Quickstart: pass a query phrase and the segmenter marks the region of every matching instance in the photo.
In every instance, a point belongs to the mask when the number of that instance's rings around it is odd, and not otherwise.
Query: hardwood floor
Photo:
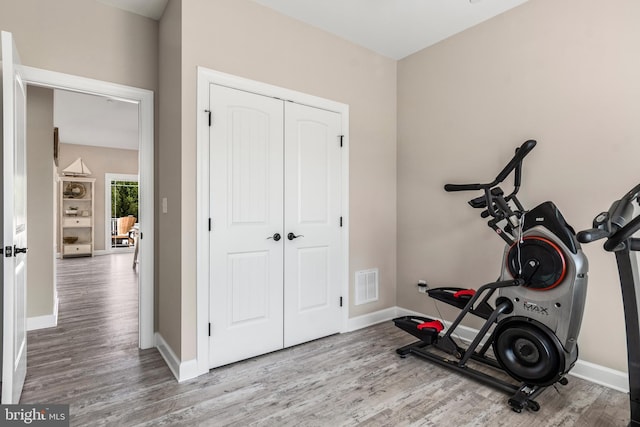
[[[485,426],[626,426],[628,419],[628,395],[572,377],[568,386],[547,390],[537,399],[543,408],[538,412],[513,413],[506,405],[507,395],[411,356],[401,360],[394,349],[412,341],[411,337],[388,322],[351,333],[334,336],[217,369],[193,380],[178,385],[156,349],[137,350],[137,295],[136,276],[131,267],[131,254],[58,260],[59,323],[57,328],[30,332],[28,338],[28,372],[21,403],[70,403],[71,426],[112,425],[117,426],[199,425],[208,426]]]

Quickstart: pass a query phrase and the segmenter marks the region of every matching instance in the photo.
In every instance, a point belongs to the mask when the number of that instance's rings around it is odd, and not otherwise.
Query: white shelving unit
[[[63,258],[74,256],[93,256],[94,244],[94,212],[95,178],[61,176],[58,178],[59,184],[59,247]]]

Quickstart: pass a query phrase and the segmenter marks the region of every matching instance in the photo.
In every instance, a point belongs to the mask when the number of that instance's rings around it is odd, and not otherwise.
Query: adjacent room
[[[93,254],[110,253],[121,253],[125,250],[133,252],[139,215],[138,208],[139,138],[138,105],[110,98],[55,89],[53,93],[53,118],[58,140],[54,157],[57,168],[56,175],[65,180],[59,193],[63,196],[60,212],[62,218],[75,217],[92,218],[92,229],[80,241],[91,243]],[[64,197],[68,187],[74,188],[74,177],[92,179],[82,190],[83,196]],[[61,234],[63,245],[62,255],[78,254],[77,248],[64,250],[64,244],[73,244],[78,242],[66,242],[78,236]],[[91,201],[93,207],[84,209],[79,200]]]
[[[640,194],[634,156],[639,154],[640,4],[634,1],[472,0],[349,1],[283,0],[64,0],[1,0],[3,119],[4,176],[2,404],[63,405],[73,425],[525,425],[610,426],[640,424],[640,368],[631,362],[639,356],[637,239],[634,207]]]

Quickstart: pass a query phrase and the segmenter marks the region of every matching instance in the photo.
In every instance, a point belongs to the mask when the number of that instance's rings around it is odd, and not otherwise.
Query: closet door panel
[[[330,138],[329,124],[320,122],[299,120],[295,135],[297,145],[289,152],[297,151],[297,159],[286,159],[291,162],[297,162],[297,171],[292,171],[295,175],[291,178],[297,181],[297,194],[291,194],[290,196],[298,199],[297,218],[297,224],[316,224],[325,225],[329,222],[330,183],[329,175],[330,171],[329,157],[331,145],[335,144],[336,140]],[[289,188],[296,188],[295,184]]]
[[[285,346],[291,346],[339,332],[341,323],[340,297],[341,233],[340,221],[341,211],[341,150],[340,146],[341,118],[339,114],[294,103],[285,103],[285,173],[284,177],[285,197],[285,282],[284,286],[285,308]]]
[[[216,85],[210,85],[210,102],[213,121],[210,137],[210,211],[212,222],[210,237],[210,316],[211,328],[210,351],[210,367],[216,367],[283,348],[283,239],[273,239],[274,234],[283,232],[283,101]]]

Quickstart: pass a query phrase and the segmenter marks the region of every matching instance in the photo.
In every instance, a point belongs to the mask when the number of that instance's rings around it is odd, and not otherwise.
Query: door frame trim
[[[209,107],[209,85],[214,84],[276,98],[339,113],[342,119],[343,147],[341,168],[342,172],[341,192],[343,223],[342,241],[341,286],[343,302],[341,332],[348,332],[349,304],[349,135],[349,105],[296,91],[220,72],[203,67],[197,67],[197,110],[196,118],[197,132],[196,197],[197,201],[196,214],[196,261],[197,265],[196,278],[196,357],[199,375],[207,373],[209,369],[209,233],[208,225],[209,213],[209,117],[207,111]]]
[[[22,66],[25,82],[30,85],[110,97],[121,101],[139,104],[139,181],[145,190],[140,192],[140,214],[145,219],[140,225],[140,231],[144,236],[144,247],[150,250],[140,250],[138,307],[139,317],[139,348],[144,349],[151,348],[155,346],[154,331],[154,255],[155,249],[154,234],[154,91],[113,83],[26,66]]]

